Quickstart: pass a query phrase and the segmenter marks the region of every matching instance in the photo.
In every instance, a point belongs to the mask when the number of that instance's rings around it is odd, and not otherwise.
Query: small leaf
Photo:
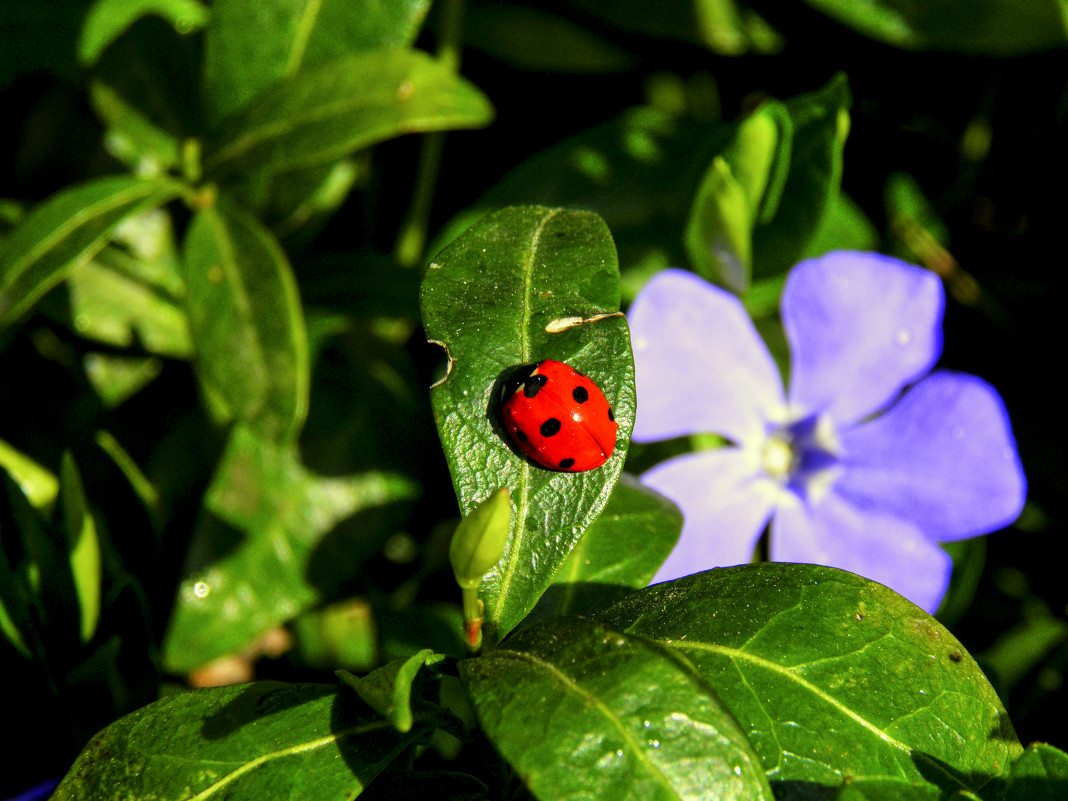
[[[399,659],[382,666],[363,677],[356,676],[345,670],[336,671],[339,679],[345,684],[353,688],[363,700],[384,718],[390,720],[398,732],[410,731],[414,722],[412,701],[413,685],[420,672],[426,665],[435,663],[445,658],[429,649],[424,649],[406,659]]]
[[[168,696],[111,724],[89,742],[52,796],[53,801],[109,801],[150,796],[157,801],[192,799],[353,798],[404,749],[441,723],[432,711],[418,714],[409,733],[399,734],[389,722],[346,698],[347,693],[326,685],[260,682],[252,684],[190,691]]]
[[[375,518],[410,500],[418,490],[410,481],[393,475],[373,472],[337,478],[322,478],[308,472],[298,459],[295,446],[280,446],[239,425],[233,430],[216,474],[208,488],[163,646],[163,659],[167,669],[181,674],[248,644],[267,630],[289,620],[318,601],[331,590],[325,565],[350,577],[358,570],[361,561],[381,549],[383,522]]]
[[[610,235],[599,217],[589,212],[517,206],[490,214],[437,256],[424,277],[420,301],[427,336],[447,348],[450,366],[446,378],[431,389],[431,403],[462,511],[465,515],[502,485],[509,489],[514,507],[511,536],[501,560],[484,578],[480,593],[486,607],[486,637],[491,642],[509,632],[532,607],[581,534],[602,509],[621,470],[628,444],[634,409],[633,368],[626,319],[618,314],[619,288],[616,256]],[[545,358],[560,360],[589,375],[604,391],[620,425],[615,453],[603,467],[583,473],[559,473],[536,466],[514,451],[496,418],[500,384],[518,368]],[[552,322],[567,318],[586,320],[555,334],[545,330]]]
[[[596,617],[612,628],[653,639],[684,656],[709,683],[749,736],[779,797],[797,798],[834,793],[848,784],[853,798],[929,798],[931,786],[946,794],[978,792],[1022,751],[999,697],[960,643],[937,621],[884,586],[833,568],[792,564],[766,563],[713,570],[638,591]]]
[[[302,69],[308,69],[341,55],[375,49],[406,47],[413,41],[429,8],[429,0],[395,0],[385,3],[362,0],[321,0],[311,3],[306,0],[258,0],[254,14],[243,0],[216,0],[212,6],[212,18],[205,37],[204,80],[206,102],[210,119],[216,121],[247,105],[259,92]]]
[[[82,642],[87,642],[92,638],[99,620],[101,601],[101,554],[96,525],[86,499],[80,474],[72,456],[69,452],[64,452],[61,462],[60,481],[60,498],[63,522],[68,544],[68,557],[77,599]]]
[[[198,211],[185,240],[186,294],[187,311],[197,353],[198,375],[212,393],[223,399],[233,415],[282,442],[292,439],[299,431],[307,412],[310,373],[307,339],[297,287],[287,257],[275,238],[253,216],[222,196],[217,202]]]
[[[636,801],[705,798],[770,801],[772,795],[757,758],[742,731],[711,690],[684,660],[675,659],[669,650],[640,637],[630,637],[583,618],[556,618],[527,627],[488,654],[460,662],[460,674],[484,733],[536,797],[543,799],[574,798],[632,799]]]
[[[209,18],[209,11],[199,0],[95,0],[85,18],[78,44],[78,58],[82,66],[92,66],[105,48],[141,17],[152,15],[164,18],[180,33],[190,33],[203,27]]]
[[[117,225],[128,216],[163,204],[178,196],[182,190],[178,184],[164,179],[143,179],[130,176],[109,176],[64,189],[35,208],[5,240],[0,248],[0,329],[10,324],[29,309],[41,296],[65,278],[68,271],[78,262],[87,260],[105,244]]]
[[[279,172],[331,162],[382,141],[407,133],[481,127],[490,122],[494,112],[487,98],[474,86],[454,73],[449,66],[415,50],[387,50],[346,55],[299,72],[263,91],[249,107],[226,120],[205,162],[205,169],[216,177],[250,169]]]
[[[108,128],[104,143],[110,153],[138,174],[143,176],[163,174],[177,166],[180,160],[180,144],[175,136],[159,127],[118,92],[102,81],[93,81],[90,86],[90,100],[94,110]]]
[[[570,554],[532,614],[543,615],[587,614],[617,601],[633,590],[645,587],[674,547],[682,528],[682,514],[673,502],[642,484],[636,477],[623,472],[605,508],[597,519],[586,531]]]
[[[54,474],[23,453],[17,450],[4,440],[0,439],[0,466],[18,484],[26,498],[37,510],[48,511],[58,494],[59,482]]]

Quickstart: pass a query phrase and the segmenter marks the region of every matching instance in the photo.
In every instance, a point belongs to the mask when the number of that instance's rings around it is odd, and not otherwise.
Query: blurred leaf
[[[1060,801],[1068,796],[1068,754],[1044,743],[1034,743],[1012,764],[1005,782],[1005,790],[1004,801]]]
[[[45,3],[0,2],[0,29],[3,33],[3,45],[0,49],[0,89],[7,88],[16,77],[46,70],[72,80],[76,79],[78,68],[74,55],[80,24],[94,0],[53,0]]]
[[[163,647],[164,665],[172,672],[183,673],[247,645],[265,631],[287,621],[323,598],[338,577],[355,576],[361,558],[370,557],[380,547],[382,516],[390,505],[408,502],[418,493],[415,484],[394,475],[373,472],[338,478],[321,478],[304,470],[293,447],[281,447],[240,426],[232,431],[229,444],[205,497]]]
[[[646,587],[676,543],[682,527],[682,514],[673,502],[642,484],[634,475],[624,472],[620,477],[602,513],[586,531],[554,578],[553,583],[531,615],[583,615],[605,607],[635,590]]]
[[[26,455],[16,449],[4,440],[0,439],[0,466],[18,484],[26,498],[38,510],[48,512],[58,494],[59,482],[54,474]]]
[[[919,4],[913,0],[874,0],[861,4],[848,0],[805,0],[809,4],[862,34],[885,43],[912,50],[930,49],[999,56],[1015,55],[1061,47],[1068,44],[1068,4],[1063,0],[974,0],[965,4],[952,0],[928,0]]]
[[[430,0],[395,0],[385,3],[368,0],[258,0],[253,9],[244,0],[215,0],[205,39],[204,74],[205,95],[210,121],[216,121],[248,105],[256,95],[278,82],[336,57],[369,50],[402,48],[412,43],[429,8]]]
[[[145,797],[145,787],[156,801],[198,798],[267,799],[288,797],[353,798],[402,750],[440,724],[432,713],[420,713],[408,734],[398,734],[389,722],[346,698],[347,693],[326,685],[260,682],[251,684],[190,691],[168,696],[117,721],[92,738],[52,797],[56,801],[81,801],[88,798],[103,801]]]
[[[487,654],[460,662],[460,674],[485,735],[536,797],[656,800],[690,798],[768,800],[773,797],[756,756],[745,735],[705,682],[666,648],[639,637],[628,637],[603,625],[583,618],[557,618],[527,627]]]
[[[1068,640],[1068,622],[1052,613],[1043,603],[1031,609],[1027,618],[999,636],[978,658],[1004,688],[1012,689],[1032,670],[1060,645]]]
[[[863,250],[874,251],[880,248],[881,242],[879,234],[874,225],[851,197],[843,192],[839,192],[832,202],[814,238],[808,243],[804,257],[809,258],[819,256],[834,250]]]
[[[413,685],[425,665],[437,663],[444,657],[428,649],[424,649],[410,657],[393,661],[380,667],[362,678],[343,670],[336,671],[342,683],[352,687],[364,702],[393,724],[396,730],[403,733],[411,730],[414,722],[412,699]]]
[[[197,354],[196,363],[200,380],[224,401],[232,414],[282,442],[297,436],[307,412],[310,371],[306,332],[296,283],[286,255],[274,237],[253,216],[223,196],[196,213],[185,239],[186,306]]]
[[[25,552],[24,541],[29,537],[43,538],[40,520],[17,479],[9,475],[6,463],[0,477],[4,493],[0,498],[0,632],[25,658],[33,658],[35,649],[27,642],[27,632],[36,625],[30,612],[35,603],[36,587],[39,573]],[[36,529],[35,535],[30,529]]]
[[[62,190],[38,206],[6,237],[0,250],[0,329],[9,325],[24,313],[46,292],[60,282],[77,263],[86,261],[107,242],[108,238],[124,218],[161,205],[177,197],[181,190],[178,184],[164,179],[142,179],[130,176],[107,176]]]
[[[470,6],[465,22],[465,42],[470,46],[483,51],[497,59],[527,70],[573,73],[610,73],[631,69],[638,63],[634,56],[596,33],[589,25],[569,20],[540,8],[524,6],[511,2],[478,2]]]
[[[340,667],[358,673],[368,672],[378,663],[376,627],[370,604],[364,599],[352,598],[302,613],[292,623],[296,649],[303,664],[322,669],[336,669]]]
[[[779,798],[800,798],[833,793],[847,783],[856,798],[914,798],[916,788],[931,784],[947,795],[959,792],[979,792],[1022,751],[1000,699],[962,645],[938,622],[884,586],[833,568],[775,563],[764,563],[708,571],[636,592],[596,617],[612,628],[650,638],[669,647],[693,664],[749,735]],[[938,797],[925,789],[922,798]]]
[[[747,52],[770,53],[782,48],[781,38],[750,8],[740,8],[734,0],[665,0],[652,4],[637,0],[617,0],[611,3],[598,2],[594,0],[572,0],[572,5],[623,30],[658,39],[671,39],[700,45],[720,55],[740,55]]]
[[[840,72],[818,91],[786,100],[784,104],[792,124],[793,132],[788,174],[782,187],[782,194],[773,218],[755,229],[753,247],[753,274],[755,280],[781,275],[802,258],[833,208],[840,188],[843,150],[850,122],[848,110],[852,101],[846,77]]]
[[[198,0],[95,0],[84,20],[78,44],[78,58],[82,66],[91,66],[98,58],[102,51],[136,21],[144,16],[155,15],[167,20],[179,33],[187,34],[204,27],[209,17],[208,9]]]
[[[143,389],[159,376],[162,370],[162,363],[160,359],[151,356],[121,355],[99,352],[85,353],[82,361],[86,377],[106,409],[114,409],[120,406]]]
[[[87,501],[79,471],[70,452],[65,451],[61,460],[60,483],[60,500],[63,524],[67,540],[68,557],[76,596],[82,643],[87,642],[92,638],[99,620],[101,604],[101,551],[95,522]]]
[[[490,214],[437,255],[425,274],[420,297],[426,336],[447,349],[449,374],[431,389],[431,403],[463,516],[502,486],[509,488],[514,506],[511,536],[500,563],[484,576],[480,594],[485,604],[485,636],[489,642],[500,639],[529,612],[581,535],[601,511],[622,468],[634,414],[633,366],[626,319],[618,313],[619,295],[618,267],[611,237],[601,218],[589,212],[518,206]],[[536,466],[514,451],[496,417],[501,383],[519,367],[547,358],[560,360],[589,375],[604,391],[620,424],[615,454],[603,467],[583,473],[561,473]],[[546,332],[552,321],[572,317],[586,320],[559,333]]]
[[[168,131],[163,130],[113,88],[100,81],[93,81],[90,86],[90,101],[97,115],[107,128],[104,143],[109,152],[139,175],[148,176],[160,175],[176,167],[180,159],[180,145],[178,139]]]
[[[451,71],[450,67],[417,50],[381,50],[342,56],[298,72],[260,93],[253,104],[225,121],[205,161],[206,169],[217,176],[259,167],[271,173],[324,164],[344,157],[355,151],[402,134],[484,126],[491,121],[494,112],[487,98],[474,86]]]

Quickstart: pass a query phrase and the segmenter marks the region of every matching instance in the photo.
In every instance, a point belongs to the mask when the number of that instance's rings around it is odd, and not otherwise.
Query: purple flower
[[[887,585],[930,612],[936,609],[948,586],[952,559],[936,544],[983,534],[1008,525],[1018,516],[1025,498],[1025,481],[1001,397],[977,376],[932,369],[942,350],[943,289],[937,276],[895,259],[873,253],[837,252],[798,264],[787,278],[780,311],[793,358],[788,392],[784,392],[778,369],[737,298],[690,273],[671,269],[656,275],[634,301],[628,315],[634,344],[638,405],[633,440],[645,442],[704,432],[719,434],[732,444],[672,458],[642,475],[643,482],[678,502],[686,518],[679,543],[653,580],[658,583],[712,567],[747,563],[769,520],[771,560],[815,563],[839,567]]]

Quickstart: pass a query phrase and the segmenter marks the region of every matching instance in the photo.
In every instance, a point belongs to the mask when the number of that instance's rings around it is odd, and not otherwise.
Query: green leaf
[[[974,0],[964,4],[953,0],[929,0],[919,3],[909,0],[874,0],[860,4],[852,0],[805,0],[812,6],[868,37],[906,49],[930,49],[999,56],[1015,55],[1062,47],[1068,43],[1068,4],[1063,0]]]
[[[0,439],[0,466],[19,486],[26,499],[37,509],[43,511],[49,511],[59,491],[59,482],[55,475],[34,460],[16,449],[4,440]]]
[[[913,798],[912,789],[929,784],[945,793],[979,792],[1022,751],[997,694],[962,645],[934,619],[887,588],[844,571],[809,565],[765,563],[709,571],[634,593],[597,617],[610,627],[651,638],[674,649],[704,677],[750,737],[779,798],[799,798],[836,791],[846,783],[862,798]]]
[[[403,749],[440,723],[433,713],[419,713],[410,732],[399,734],[390,723],[333,686],[260,682],[251,684],[191,691],[165,697],[111,724],[89,742],[51,798],[57,801],[78,801],[89,798],[100,801],[150,797],[158,801],[197,799],[353,798]]]
[[[1004,780],[1005,786],[1004,801],[1057,801],[1068,797],[1068,754],[1045,743],[1034,743],[1013,763]]]
[[[90,101],[95,112],[108,129],[104,142],[109,152],[139,175],[157,175],[165,173],[178,165],[180,160],[180,145],[176,136],[158,126],[117,91],[102,81],[93,81],[90,86]]]
[[[205,157],[205,169],[220,176],[247,169],[262,169],[273,173],[327,163],[344,157],[357,150],[406,133],[412,133],[484,126],[492,120],[493,110],[488,100],[477,88],[423,52],[411,50],[383,50],[342,56],[296,73],[259,94],[253,104],[225,121],[211,151]]]
[[[247,105],[257,94],[281,80],[336,57],[365,50],[406,47],[413,41],[429,8],[430,0],[396,0],[386,3],[363,0],[258,0],[253,14],[245,0],[217,0],[212,6],[212,19],[205,36],[204,84],[209,117],[213,122]]]
[[[167,20],[179,33],[187,34],[202,28],[209,18],[208,9],[198,0],[95,0],[84,21],[78,44],[78,58],[82,66],[92,66],[107,46],[124,32],[136,21],[144,16],[155,15]]]
[[[286,255],[272,234],[247,212],[223,196],[217,202],[197,211],[185,240],[186,296],[187,311],[197,353],[198,376],[212,394],[224,400],[231,414],[282,442],[297,436],[307,413],[310,372],[306,333],[296,283]]]
[[[356,676],[345,670],[338,670],[337,675],[343,683],[353,688],[362,699],[382,716],[392,722],[398,732],[410,731],[414,722],[412,699],[413,685],[419,674],[426,665],[441,661],[444,657],[428,649],[423,649],[410,657],[393,661],[380,667],[363,677]]]
[[[537,798],[574,798],[655,800],[705,798],[771,801],[772,795],[757,758],[741,729],[702,678],[668,649],[640,637],[625,636],[601,624],[580,618],[555,618],[527,627],[488,654],[459,663],[460,674],[484,733]]]
[[[107,241],[117,225],[126,217],[166,203],[181,193],[179,184],[163,179],[143,179],[130,176],[107,176],[62,190],[35,208],[5,240],[0,248],[0,329],[9,325],[24,313],[43,295],[62,280],[73,266],[92,257]]]
[[[572,551],[532,614],[587,614],[617,601],[633,590],[646,587],[679,539],[683,521],[681,512],[673,502],[642,484],[636,477],[623,472],[601,514],[587,530]]]
[[[504,636],[531,609],[584,530],[599,515],[622,468],[634,415],[633,365],[626,319],[619,312],[619,286],[616,257],[611,237],[602,220],[591,212],[516,206],[489,215],[436,256],[423,279],[421,303],[426,336],[447,349],[449,374],[431,389],[431,404],[463,515],[503,485],[509,489],[513,503],[512,532],[501,561],[484,578],[480,594],[486,605],[485,635],[489,643]],[[604,391],[620,425],[615,453],[603,467],[583,473],[555,472],[533,465],[512,448],[497,421],[497,401],[502,382],[519,367],[548,358],[562,361],[589,375]],[[550,333],[551,323],[567,321],[559,333]]]
[[[205,497],[163,647],[164,664],[171,672],[184,673],[248,644],[265,631],[292,618],[330,593],[334,573],[354,576],[362,560],[379,551],[384,537],[382,519],[392,507],[410,500],[418,490],[409,480],[375,472],[337,478],[321,478],[308,472],[298,460],[295,446],[282,447],[240,426],[232,431],[229,444]]]
[[[827,216],[834,207],[841,180],[843,151],[850,121],[848,110],[852,101],[846,77],[840,72],[818,91],[784,101],[793,129],[789,169],[773,219],[755,229],[753,247],[753,278],[766,278],[781,275],[802,258],[813,238],[819,233]]]
[[[92,638],[99,620],[101,604],[101,551],[93,515],[86,498],[80,474],[72,456],[69,452],[64,452],[61,462],[60,479],[60,501],[63,523],[67,539],[68,557],[75,591],[80,623],[81,642],[87,642]]]

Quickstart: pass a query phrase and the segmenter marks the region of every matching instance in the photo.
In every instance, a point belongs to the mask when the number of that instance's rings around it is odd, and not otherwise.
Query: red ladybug
[[[508,380],[502,389],[501,408],[504,426],[519,449],[536,463],[549,469],[573,472],[592,470],[603,465],[612,454],[616,443],[617,426],[612,409],[600,388],[590,379],[565,363],[553,360],[543,360]]]

